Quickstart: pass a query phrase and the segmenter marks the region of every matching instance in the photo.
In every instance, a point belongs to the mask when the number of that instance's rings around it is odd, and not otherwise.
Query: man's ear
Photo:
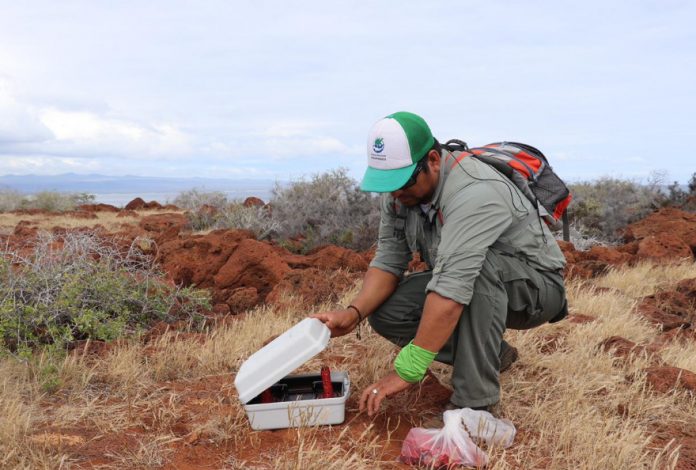
[[[433,149],[429,152],[427,156],[428,160],[428,164],[431,170],[435,172],[439,172],[440,168],[441,161],[441,157],[440,153]]]

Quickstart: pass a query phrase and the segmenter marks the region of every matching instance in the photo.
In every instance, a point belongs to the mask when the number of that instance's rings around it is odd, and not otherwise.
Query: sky
[[[108,175],[225,177],[289,180],[344,166],[358,180],[366,167],[366,138],[372,123],[395,111],[412,111],[424,117],[438,140],[459,138],[474,146],[502,140],[526,142],[542,150],[559,176],[571,182],[607,176],[645,181],[658,175],[667,182],[686,182],[696,170],[690,142],[696,138],[696,1],[492,1],[220,1],[0,1],[0,174],[98,173]]]

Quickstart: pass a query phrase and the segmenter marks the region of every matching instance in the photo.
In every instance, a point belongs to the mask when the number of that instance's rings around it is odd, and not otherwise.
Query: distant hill
[[[37,175],[8,175],[0,176],[0,189],[8,188],[29,194],[42,191],[75,192],[125,194],[142,193],[174,193],[194,188],[215,191],[242,193],[269,192],[275,184],[275,180],[233,179],[192,177],[193,178],[124,176],[110,176],[95,174],[82,175],[73,173],[47,176]]]

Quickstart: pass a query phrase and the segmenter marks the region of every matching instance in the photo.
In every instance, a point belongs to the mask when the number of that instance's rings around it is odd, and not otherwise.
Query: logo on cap
[[[381,153],[384,149],[384,143],[383,138],[380,137],[375,139],[375,141],[373,145],[373,150],[377,153]]]

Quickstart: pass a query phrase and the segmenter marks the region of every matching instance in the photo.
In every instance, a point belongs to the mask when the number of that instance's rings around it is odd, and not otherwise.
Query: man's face
[[[418,173],[414,184],[403,187],[395,191],[391,192],[392,196],[405,206],[409,207],[430,202],[439,182],[440,156],[436,151],[432,151],[425,157],[428,171],[422,170]]]

